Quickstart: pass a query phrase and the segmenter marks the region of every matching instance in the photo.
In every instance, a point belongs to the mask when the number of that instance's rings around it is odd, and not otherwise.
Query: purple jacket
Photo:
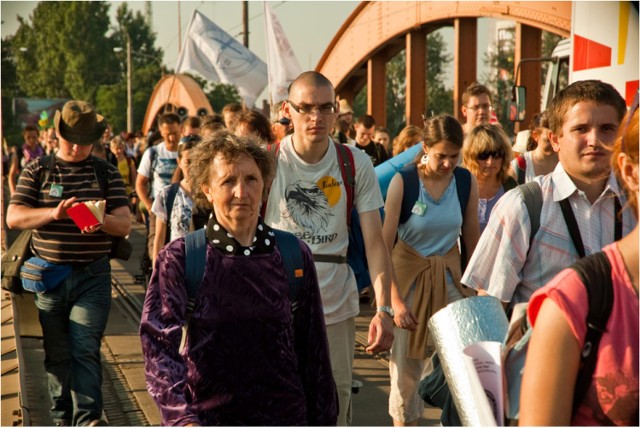
[[[163,425],[184,425],[190,423],[205,425],[335,425],[337,412],[335,384],[332,375],[322,306],[315,269],[310,250],[300,241],[303,252],[305,283],[298,296],[299,305],[293,326],[288,284],[279,250],[250,256],[224,255],[209,242],[204,277],[198,293],[184,349],[179,353],[187,299],[184,266],[184,238],[172,242],[160,252],[146,295],[140,329],[148,390],[160,409]]]

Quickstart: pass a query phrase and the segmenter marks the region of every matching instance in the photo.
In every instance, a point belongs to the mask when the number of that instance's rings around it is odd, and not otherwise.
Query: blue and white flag
[[[181,73],[189,70],[197,72],[208,80],[235,85],[248,108],[252,107],[267,84],[267,65],[252,52],[207,18],[201,13],[195,10],[188,27],[187,33],[176,67],[176,73]]]
[[[266,43],[269,84],[269,93],[271,105],[275,105],[280,102],[287,99],[287,89],[291,82],[302,73],[302,69],[279,22],[277,18],[266,1],[264,1],[265,17]]]

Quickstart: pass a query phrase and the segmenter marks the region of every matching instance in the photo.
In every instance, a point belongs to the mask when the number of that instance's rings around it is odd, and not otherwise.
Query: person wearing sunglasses
[[[480,233],[484,231],[492,210],[496,203],[506,192],[517,185],[515,181],[509,174],[510,162],[513,157],[511,145],[508,137],[499,125],[482,124],[475,127],[466,138],[463,151],[463,165],[477,178],[479,194],[478,214]]]
[[[481,124],[490,123],[492,107],[491,93],[487,87],[474,81],[462,94],[462,104],[461,111],[467,122],[463,126],[464,135],[467,137],[473,128]]]
[[[612,85],[596,80],[577,81],[558,93],[548,109],[552,148],[558,153],[559,163],[551,174],[534,178],[531,189],[541,205],[538,209],[539,225],[536,232],[532,234],[531,218],[522,192],[518,189],[507,192],[497,203],[462,278],[462,283],[483,293],[497,297],[510,310],[515,304],[528,301],[533,293],[547,283],[558,273],[584,256],[593,254],[614,241],[615,237],[629,233],[637,222],[629,212],[619,213],[627,200],[611,169],[611,150],[620,123],[626,111],[625,101]]]

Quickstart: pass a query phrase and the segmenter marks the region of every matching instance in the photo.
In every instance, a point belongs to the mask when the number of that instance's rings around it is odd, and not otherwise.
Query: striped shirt
[[[122,206],[128,206],[128,201],[123,182],[119,172],[114,166],[91,156],[87,158],[80,162],[67,162],[57,158],[46,182],[41,185],[47,174],[40,158],[26,166],[20,176],[15,194],[11,198],[10,204],[22,205],[33,208],[48,207],[56,207],[62,199],[67,199],[76,196],[78,202],[107,199],[106,213]],[[52,263],[79,265],[91,262],[110,253],[112,238],[102,230],[91,234],[83,234],[70,218],[51,222],[33,231],[32,246],[34,254]],[[94,168],[94,162],[104,162],[108,172],[108,182],[106,198],[99,184]],[[52,184],[62,186],[62,197],[54,197],[50,194]]]
[[[520,191],[516,189],[507,192],[494,207],[489,222],[478,243],[461,281],[465,285],[475,289],[482,289],[504,302],[520,303],[528,301],[533,292],[547,283],[559,272],[576,261],[579,257],[572,241],[558,201],[568,198],[578,224],[586,255],[593,254],[614,241],[614,196],[618,196],[623,207],[626,201],[612,172],[604,190],[592,206],[585,194],[578,189],[559,163],[553,172],[545,176],[539,176],[534,179],[540,184],[543,196],[543,205],[540,217],[540,228],[535,236],[528,254],[531,230],[529,216]],[[630,210],[623,210],[623,235],[629,233],[637,223]]]

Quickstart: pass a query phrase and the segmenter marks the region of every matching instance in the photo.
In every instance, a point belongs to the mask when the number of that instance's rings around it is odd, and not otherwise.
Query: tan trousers
[[[339,406],[339,411],[337,423],[338,426],[346,426],[351,425],[352,419],[351,404],[352,372],[354,355],[355,339],[355,318],[350,318],[346,320],[335,324],[326,326],[327,332],[332,370],[338,394]]]

